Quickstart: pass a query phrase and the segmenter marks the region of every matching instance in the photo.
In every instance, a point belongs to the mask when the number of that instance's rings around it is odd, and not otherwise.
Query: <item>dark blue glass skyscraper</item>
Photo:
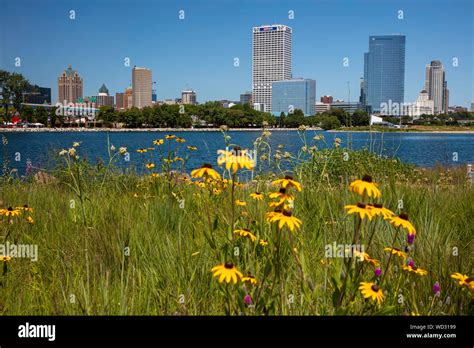
[[[369,36],[369,52],[364,54],[364,83],[362,92],[367,105],[371,107],[372,111],[383,111],[385,106],[395,105],[397,102],[400,108],[404,100],[405,55],[405,36],[401,35],[385,35],[381,36]]]

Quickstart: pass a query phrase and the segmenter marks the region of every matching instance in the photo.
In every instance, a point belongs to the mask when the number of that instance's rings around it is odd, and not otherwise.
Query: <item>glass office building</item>
[[[316,81],[311,79],[292,79],[290,80],[277,81],[272,83],[272,114],[278,116],[283,112],[287,114],[297,109],[302,110],[305,116],[315,115],[316,84]]]
[[[401,35],[385,35],[381,36],[369,36],[369,52],[364,54],[364,78],[363,93],[366,105],[371,107],[374,112],[383,110],[385,105],[395,105],[396,102],[400,106],[404,101],[405,54],[405,36]]]

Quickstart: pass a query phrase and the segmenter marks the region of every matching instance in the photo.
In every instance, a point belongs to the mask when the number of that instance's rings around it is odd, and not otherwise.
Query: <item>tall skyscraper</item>
[[[401,35],[384,35],[380,36],[369,36],[369,52],[364,54],[364,81],[362,94],[367,106],[370,106],[372,110],[376,112],[385,109],[383,105],[398,105],[398,109],[400,110],[404,101],[405,61],[405,36]]]
[[[135,66],[132,70],[132,102],[133,106],[140,109],[146,106],[152,106],[152,73],[150,69],[144,68],[140,68]]]
[[[292,29],[284,25],[275,24],[263,26],[253,28],[253,45],[252,68],[252,102],[255,108],[261,111],[271,112],[272,102],[272,83],[276,81],[287,80],[292,79]]]
[[[125,100],[124,102],[125,95],[124,93],[118,92],[117,94],[116,92],[115,100],[116,104],[115,105],[116,110],[124,110],[124,108]]]
[[[97,96],[96,97],[96,105],[97,107],[104,106],[109,106],[113,107],[114,105],[114,96],[110,96],[107,88],[104,83],[99,90],[99,92]]]
[[[300,109],[305,116],[315,115],[316,81],[311,79],[290,79],[292,80],[276,81],[272,83],[272,106],[271,110],[274,115],[280,115],[282,111],[286,114],[292,113],[295,109]]]
[[[445,71],[443,66],[440,61],[434,60],[436,61],[431,61],[429,65],[426,65],[425,84],[425,89],[428,93],[429,100],[433,100],[434,104],[434,114],[448,113],[448,108],[449,92],[447,88],[447,83],[445,77]]]
[[[74,103],[78,102],[78,99],[83,97],[83,79],[78,75],[77,71],[72,70],[72,66],[69,65],[68,69],[62,72],[58,79],[58,102],[63,103]]]

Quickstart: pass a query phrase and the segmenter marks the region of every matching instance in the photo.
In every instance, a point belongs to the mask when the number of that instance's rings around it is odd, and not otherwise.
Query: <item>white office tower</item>
[[[253,28],[253,45],[252,68],[252,101],[255,108],[261,111],[271,112],[272,102],[272,82],[292,79],[292,29],[284,25],[275,24],[273,25],[267,25]]]
[[[434,101],[434,113],[437,114],[448,113],[449,92],[447,88],[447,83],[445,77],[445,71],[443,66],[440,61],[432,61],[426,67],[425,90],[427,91],[429,99]]]

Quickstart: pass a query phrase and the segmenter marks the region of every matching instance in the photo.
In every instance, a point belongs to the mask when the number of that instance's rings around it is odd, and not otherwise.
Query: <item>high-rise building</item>
[[[471,112],[474,112],[474,103],[471,103]]]
[[[401,35],[384,35],[380,36],[369,36],[369,52],[364,54],[364,81],[362,94],[366,104],[375,112],[379,112],[385,109],[387,105],[397,105],[399,109],[403,106],[404,98],[405,64],[405,36]]]
[[[291,113],[295,110],[298,109],[302,110],[305,116],[315,115],[316,81],[311,79],[290,79],[292,80],[276,81],[272,83],[272,105],[271,112],[275,115],[280,115],[282,111],[286,114]]]
[[[253,28],[253,35],[252,76],[252,102],[255,108],[261,111],[270,112],[272,107],[272,83],[276,81],[287,80],[292,79],[292,29],[288,26],[277,24],[272,25],[267,25]]]
[[[182,99],[182,104],[190,104],[194,105],[197,104],[197,99],[196,92],[192,90],[184,90],[181,95],[182,95],[181,101]]]
[[[320,101],[320,102],[325,104],[329,104],[333,103],[333,97],[329,95],[323,95],[325,96],[321,96]]]
[[[146,106],[152,106],[152,73],[150,69],[144,68],[140,68],[135,66],[132,70],[132,105],[140,109]]]
[[[30,89],[22,94],[23,99],[23,103],[40,104],[51,104],[51,88],[42,87],[34,85],[31,89]]]
[[[245,104],[247,103],[252,104],[252,92],[247,92],[240,94],[240,102],[241,104]]]
[[[115,100],[115,106],[116,110],[122,110],[126,109],[124,108],[125,100],[124,102],[125,94],[126,93],[116,93]]]
[[[83,97],[83,79],[78,75],[77,71],[72,70],[72,66],[70,64],[67,70],[63,71],[58,80],[58,102],[63,103],[77,103],[78,99]]]
[[[434,113],[434,101],[429,99],[429,96],[427,91],[426,90],[422,90],[419,94],[417,99],[415,103],[409,105],[408,110],[408,115],[414,117],[412,118],[417,119],[422,115],[433,115]]]
[[[436,60],[431,62],[430,64],[426,66],[425,83],[425,90],[427,91],[429,99],[434,101],[434,114],[440,114],[448,112],[449,97],[449,92],[447,88],[447,83],[445,77],[445,71],[443,66],[441,62]]]
[[[109,106],[113,107],[114,105],[114,97],[109,95],[109,92],[104,83],[99,90],[99,92],[97,96],[96,97],[96,105],[97,107],[104,106]]]

